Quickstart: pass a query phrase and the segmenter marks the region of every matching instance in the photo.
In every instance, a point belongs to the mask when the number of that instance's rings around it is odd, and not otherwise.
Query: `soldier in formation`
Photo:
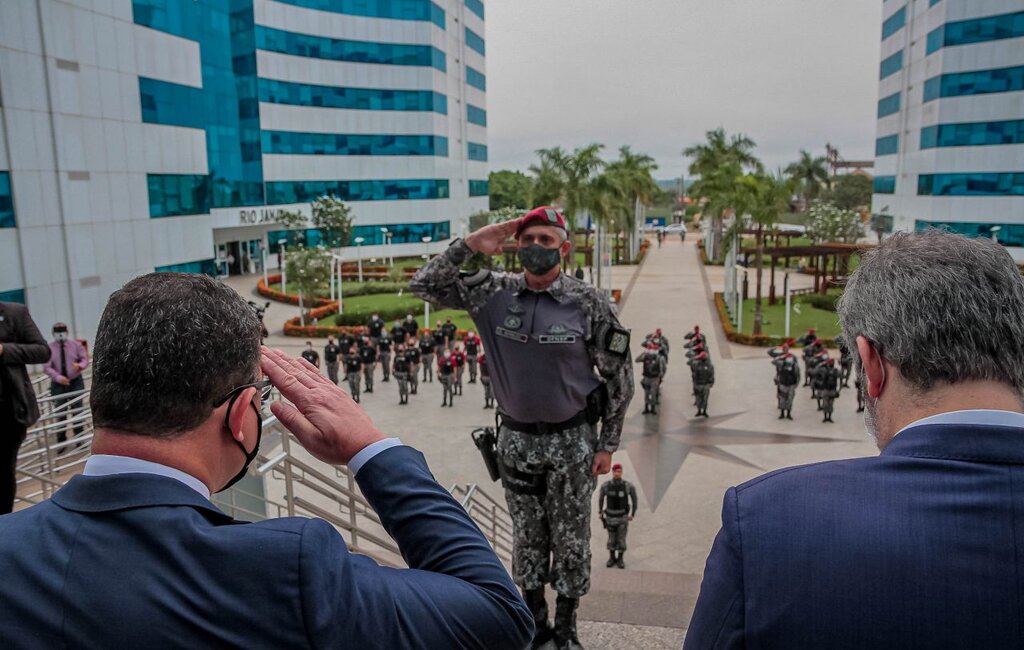
[[[650,344],[654,344],[658,346],[659,352],[663,357],[667,365],[669,353],[669,343],[667,337],[663,335],[662,330],[658,327],[654,332],[647,335],[642,346],[646,349]]]
[[[621,464],[616,463],[612,468],[612,479],[602,484],[599,494],[598,511],[604,526],[608,532],[607,548],[611,554],[605,566],[610,568],[614,566],[624,570],[624,553],[627,549],[626,538],[628,530],[628,523],[634,519],[638,505],[637,493],[633,485],[622,478],[623,472]]]
[[[774,349],[768,352],[772,358],[772,362],[776,370],[775,381],[777,388],[778,407],[780,411],[779,419],[792,419],[792,407],[795,393],[800,381],[800,368],[798,360],[790,351],[788,345],[783,345],[781,349]]]
[[[453,407],[453,402],[456,368],[456,364],[451,351],[446,349],[441,354],[438,361],[438,378],[442,386],[443,393],[441,406]]]
[[[407,348],[404,343],[397,347],[394,361],[393,370],[398,387],[400,400],[399,404],[403,405],[408,403],[408,399],[409,391],[408,387],[410,366],[409,361],[405,353]]]
[[[339,356],[342,352],[342,350],[335,340],[334,336],[329,336],[328,341],[324,349],[324,360],[326,364],[329,379],[335,384],[338,384],[338,374]]]
[[[455,362],[455,380],[453,390],[454,395],[462,396],[463,392],[463,378],[465,369],[467,362],[467,356],[461,345],[456,343],[452,352],[452,356]]]
[[[840,366],[842,387],[849,387],[849,379],[852,373],[853,361],[852,352],[844,339],[841,335],[836,337],[836,342],[839,348],[840,354]]]
[[[361,342],[359,349],[359,355],[365,381],[365,393],[372,393],[373,389],[375,368],[377,363],[377,352],[369,337],[364,337]]]
[[[478,363],[479,363],[480,381],[483,387],[484,393],[484,409],[489,409],[494,408],[494,398],[491,386],[491,382],[489,370],[487,363],[486,354],[482,352],[479,356]]]
[[[420,354],[423,371],[423,382],[433,382],[434,372],[433,366],[435,355],[435,349],[436,347],[431,338],[428,334],[424,333],[419,341],[418,348]]]
[[[378,314],[373,314],[367,326],[367,332],[373,345],[376,346],[384,335],[386,325],[380,318]]]
[[[348,353],[344,358],[345,371],[351,397],[356,403],[360,403],[360,376],[362,369],[362,365],[357,347],[354,343],[349,349]]]
[[[301,353],[302,358],[303,358],[312,365],[319,369],[320,367],[320,358],[318,353],[313,349],[313,345],[311,341],[307,341],[306,346]]]
[[[840,387],[840,372],[835,363],[835,359],[829,358],[817,366],[815,370],[815,377],[813,381],[817,388],[820,407],[824,414],[823,422],[834,422],[832,416],[835,398],[839,395]]]
[[[478,372],[477,364],[480,353],[480,339],[473,331],[469,331],[464,339],[464,350],[467,358],[467,362],[469,373],[469,384],[476,383]]]
[[[702,351],[687,362],[691,368],[692,380],[696,397],[697,416],[709,417],[707,411],[709,395],[714,382],[714,368],[706,351]]]
[[[392,348],[394,344],[390,336],[382,336],[377,343],[378,358],[382,369],[382,383],[389,382],[391,371],[391,362]]]
[[[692,348],[698,345],[706,345],[706,337],[700,329],[699,325],[695,325],[692,331],[688,332],[684,337],[687,341],[684,347],[688,348]]]
[[[649,342],[646,347],[645,351],[638,356],[635,361],[642,364],[642,374],[641,385],[644,390],[645,399],[644,414],[656,414],[660,395],[660,386],[666,370],[666,362],[660,351],[660,347],[657,343]]]
[[[802,351],[802,354],[805,366],[805,386],[811,384],[811,380],[813,376],[814,369],[828,357],[827,351],[822,341],[818,338],[814,338],[811,342],[805,345]],[[812,389],[812,393],[816,398],[816,392]],[[805,340],[806,336],[799,339],[800,340]],[[811,332],[815,331],[812,328]]]

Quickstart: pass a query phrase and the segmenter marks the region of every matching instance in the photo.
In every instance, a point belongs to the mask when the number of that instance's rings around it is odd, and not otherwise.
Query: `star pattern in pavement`
[[[747,445],[849,442],[843,439],[775,433],[723,427],[719,425],[743,413],[737,412],[706,418],[691,419],[676,409],[663,406],[657,415],[636,414],[625,421],[622,445],[628,453],[652,512],[656,509],[681,468],[691,453],[758,470],[764,469],[722,449],[731,445]]]

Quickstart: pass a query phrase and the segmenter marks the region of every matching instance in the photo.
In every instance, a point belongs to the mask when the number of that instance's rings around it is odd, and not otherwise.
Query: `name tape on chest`
[[[538,338],[539,343],[544,344],[571,344],[576,342],[576,336],[571,334],[549,334],[547,335],[539,335]]]
[[[528,336],[522,333],[504,328],[499,326],[495,330],[497,335],[509,339],[522,343],[526,343],[528,340]]]

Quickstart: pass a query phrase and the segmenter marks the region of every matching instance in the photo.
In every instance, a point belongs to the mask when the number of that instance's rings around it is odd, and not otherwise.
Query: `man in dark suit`
[[[137,278],[112,295],[99,324],[95,345],[91,405],[96,429],[93,452],[83,471],[46,502],[0,518],[0,552],[3,579],[0,591],[0,647],[191,648],[523,648],[532,636],[532,619],[504,567],[465,511],[432,477],[421,453],[384,436],[350,398],[308,363],[260,346],[259,321],[243,299],[229,288],[205,276],[161,272]],[[407,571],[382,568],[367,557],[350,553],[338,532],[321,519],[287,518],[248,523],[233,520],[210,502],[209,494],[234,484],[257,455],[262,431],[261,397],[268,384],[264,372],[290,403],[274,402],[271,410],[314,457],[331,464],[347,464],[410,567]]]
[[[1021,589],[1024,554],[1024,282],[1009,254],[995,242],[934,231],[894,236],[866,255],[849,281],[838,307],[843,334],[856,350],[857,374],[867,397],[866,425],[881,451],[881,456],[782,469],[728,490],[725,496],[721,529],[713,545],[684,648],[826,648],[831,649],[1024,648],[1024,594]]]
[[[26,436],[28,428],[38,420],[40,415],[34,392],[26,368],[26,364],[40,364],[49,361],[50,350],[25,306],[17,303],[0,302],[0,514],[12,512],[16,491],[15,469],[18,451]]]

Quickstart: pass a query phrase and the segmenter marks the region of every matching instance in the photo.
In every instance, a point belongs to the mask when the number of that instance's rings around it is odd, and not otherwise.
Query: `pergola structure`
[[[833,242],[814,245],[767,248],[763,249],[763,255],[770,257],[771,263],[770,269],[769,304],[776,304],[776,290],[775,279],[777,262],[782,257],[784,268],[789,266],[789,260],[793,258],[808,258],[808,266],[814,267],[814,291],[825,295],[830,286],[841,286],[849,265],[849,258],[875,247],[875,244],[850,244]],[[749,256],[755,254],[755,249],[746,248],[742,251]],[[831,263],[831,278],[829,278],[829,267]]]

